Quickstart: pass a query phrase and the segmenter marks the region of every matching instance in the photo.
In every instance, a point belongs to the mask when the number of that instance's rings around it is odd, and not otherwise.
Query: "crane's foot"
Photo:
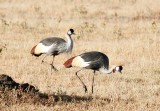
[[[42,59],[41,64],[45,62],[43,61]]]
[[[87,93],[87,88],[85,84],[83,87],[85,89],[85,93]]]
[[[50,64],[51,66],[51,72],[52,74],[52,69],[55,71],[59,71],[52,65],[54,64]]]

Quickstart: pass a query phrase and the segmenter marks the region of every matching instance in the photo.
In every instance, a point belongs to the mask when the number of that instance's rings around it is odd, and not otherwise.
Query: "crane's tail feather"
[[[69,68],[72,67],[72,63],[73,59],[77,56],[75,56],[69,59],[63,64],[65,67],[65,68]]]
[[[35,45],[31,50],[30,52],[33,56],[34,54],[34,52],[37,45]]]

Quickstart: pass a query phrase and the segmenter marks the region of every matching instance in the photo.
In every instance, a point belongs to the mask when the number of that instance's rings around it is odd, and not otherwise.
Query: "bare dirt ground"
[[[160,110],[160,31],[160,0],[86,0],[47,0],[43,1],[35,0],[0,0],[0,74],[6,74],[19,84],[27,83],[40,90],[35,93],[29,91],[24,92],[20,89],[1,88],[0,93],[0,110],[3,111],[24,111],[39,110],[44,111],[53,110],[66,111],[70,110],[87,111],[118,111],[143,111],[147,110],[158,111]],[[108,55],[110,61],[110,65],[119,64],[124,64],[123,74],[116,73],[110,75],[102,74],[98,72],[95,77],[94,94],[90,92],[91,87],[92,71],[90,70],[83,70],[80,75],[83,80],[89,89],[89,93],[84,93],[83,87],[74,74],[79,68],[64,69],[63,62],[72,56],[92,50],[100,51]],[[55,72],[51,75],[49,66],[45,64],[41,64],[41,61],[44,56],[38,58],[31,56],[30,52],[31,48],[35,45],[42,39],[52,36],[56,36],[64,38],[66,33],[70,27],[74,29],[76,34],[72,37],[74,41],[74,46],[73,53],[69,55],[64,54],[60,55],[55,58],[55,65],[59,71]],[[47,63],[51,62],[52,57],[47,57]]]

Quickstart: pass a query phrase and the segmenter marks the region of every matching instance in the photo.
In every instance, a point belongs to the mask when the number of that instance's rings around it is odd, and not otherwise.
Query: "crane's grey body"
[[[104,54],[100,52],[94,51],[90,52],[87,52],[80,55],[79,55],[85,62],[89,62],[89,65],[84,68],[90,69],[97,70],[98,70],[102,67],[104,67],[108,69],[109,64],[109,60],[107,56]]]

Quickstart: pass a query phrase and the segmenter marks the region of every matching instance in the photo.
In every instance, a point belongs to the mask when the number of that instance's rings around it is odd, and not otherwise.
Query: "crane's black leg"
[[[78,71],[79,72],[83,69],[78,70],[76,73],[75,73],[78,78],[81,82],[83,86],[84,90],[85,88],[85,94],[87,92],[87,88],[83,81],[82,81],[78,75]]]
[[[92,81],[92,92],[93,94],[93,90],[94,80],[95,73],[97,71],[94,70],[93,74],[94,72],[93,76]]]
[[[41,64],[44,63],[44,59],[48,56],[46,55],[45,55],[41,62]]]
[[[51,67],[51,75],[52,73],[52,69],[56,70],[54,71],[59,71],[54,67],[53,63],[54,61],[54,57],[55,57],[53,54],[53,59],[51,65],[50,63]]]
[[[54,66],[53,64],[55,55],[53,55],[53,59],[51,64],[48,65],[51,65],[51,75],[52,73],[52,69],[55,69],[53,70],[58,71]],[[46,55],[45,54],[44,58],[43,58],[41,63],[44,63],[49,64],[43,60],[48,56]]]

